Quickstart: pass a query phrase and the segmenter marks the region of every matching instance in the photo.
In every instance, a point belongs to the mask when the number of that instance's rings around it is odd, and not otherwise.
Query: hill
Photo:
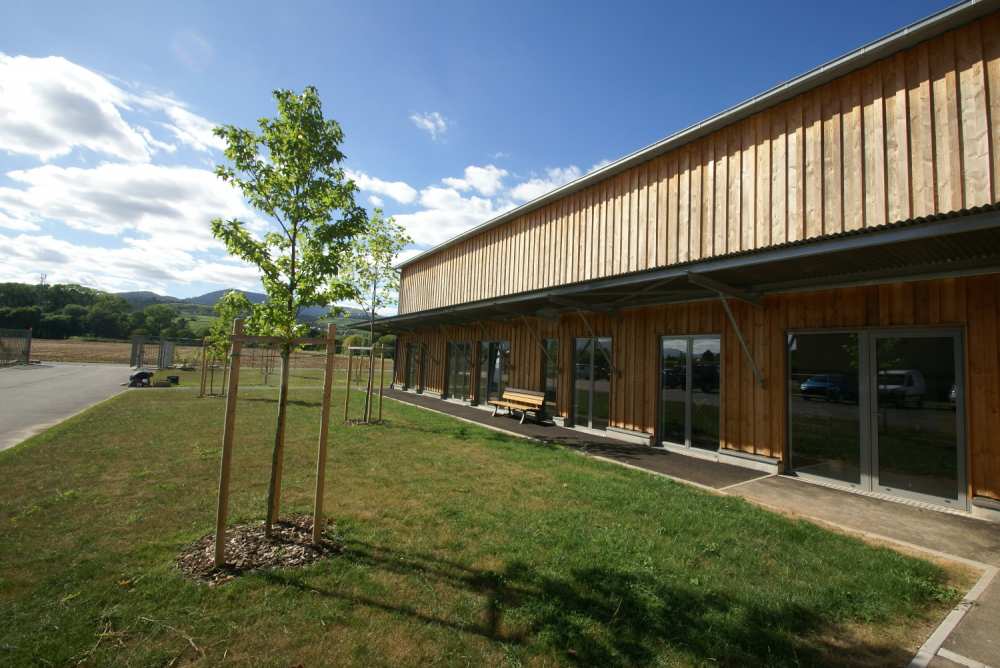
[[[135,291],[131,292],[126,292],[114,293],[118,296],[123,298],[134,308],[139,310],[153,304],[164,303],[171,303],[177,301],[176,298],[160,295],[151,291]]]
[[[176,300],[188,303],[210,306],[214,306],[222,297],[233,289],[222,289],[203,294],[198,296]],[[251,303],[256,304],[263,303],[266,299],[266,295],[261,293],[245,291],[241,291]]]
[[[181,314],[190,318],[200,316],[215,316],[212,308],[230,289],[222,289],[187,298],[179,298],[148,291],[121,292],[116,294],[124,299],[136,310],[141,310],[152,304],[165,304],[174,308]],[[354,328],[359,326],[359,321],[364,321],[366,316],[362,310],[348,307],[344,307],[345,312],[343,316],[331,320],[340,328]],[[301,309],[300,320],[311,323],[320,320],[327,321],[328,308],[318,306]],[[266,294],[240,290],[253,305],[266,301]]]

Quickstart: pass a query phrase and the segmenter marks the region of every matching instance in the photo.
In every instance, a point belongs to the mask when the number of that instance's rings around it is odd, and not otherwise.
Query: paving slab
[[[33,435],[123,390],[122,383],[127,381],[130,368],[126,365],[69,363],[44,363],[0,368],[0,451],[13,446]]]
[[[995,577],[991,585],[980,597],[944,642],[943,648],[962,656],[987,665],[1000,666],[1000,580]]]
[[[490,411],[410,392],[388,390],[386,396],[477,423],[492,429],[500,429],[525,437],[548,443],[558,443],[594,456],[598,456],[684,480],[717,489],[759,478],[766,474],[747,468],[674,453],[664,450],[549,424],[541,424],[526,420],[522,426],[517,419],[505,415],[493,416]]]
[[[926,548],[993,565],[1000,566],[1000,526],[981,520],[853,493],[810,483],[788,476],[774,476],[747,483],[732,490],[733,494],[776,508],[920,546]]]

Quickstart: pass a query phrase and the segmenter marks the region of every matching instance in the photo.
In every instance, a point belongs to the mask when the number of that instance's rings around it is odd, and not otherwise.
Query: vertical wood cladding
[[[545,206],[403,267],[399,312],[406,313],[695,260],[1000,201],[1000,14],[994,14],[900,52]]]
[[[759,308],[740,302],[731,302],[732,311],[765,379],[765,388],[759,387],[717,300],[631,309],[614,314],[567,314],[554,321],[529,318],[456,327],[443,327],[402,334],[402,343],[421,342],[427,349],[426,390],[444,391],[446,341],[510,340],[511,346],[510,386],[536,389],[543,387],[541,338],[559,338],[560,374],[556,410],[567,417],[572,407],[572,338],[591,336],[587,321],[596,336],[613,336],[612,426],[653,434],[656,428],[660,335],[717,334],[722,335],[721,440],[725,448],[784,459],[786,444],[786,332],[801,329],[915,326],[958,326],[965,330],[965,356],[967,444],[970,493],[1000,499],[1000,376],[1000,273],[986,276],[883,285],[768,296]],[[401,383],[405,363],[395,364],[396,382]]]

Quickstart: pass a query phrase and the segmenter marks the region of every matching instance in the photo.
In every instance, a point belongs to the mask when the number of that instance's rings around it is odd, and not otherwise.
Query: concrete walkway
[[[68,363],[44,363],[0,369],[0,451],[11,447],[39,432],[123,390],[120,384],[127,381],[129,372],[128,365]]]
[[[716,493],[739,496],[764,507],[876,540],[899,544],[906,549],[922,551],[930,555],[961,561],[987,573],[982,579],[988,586],[967,609],[956,627],[940,629],[944,640],[939,649],[933,641],[930,654],[915,656],[913,666],[1000,666],[1000,576],[988,579],[1000,564],[1000,525],[976,519],[853,493],[806,482],[791,476],[766,475],[750,469],[695,458],[551,425],[518,424],[517,420],[505,417],[492,417],[489,411],[407,392],[388,390],[385,396],[520,437],[564,445],[580,452],[712,490]]]

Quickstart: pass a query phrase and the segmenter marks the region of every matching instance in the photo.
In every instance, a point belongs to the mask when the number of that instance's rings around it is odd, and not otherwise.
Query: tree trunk
[[[277,521],[279,513],[284,446],[288,393],[289,365],[290,349],[284,345],[281,355],[281,373],[278,404],[278,413],[272,458],[271,472],[268,490],[267,509],[267,519],[265,523],[265,535],[270,537],[273,523]]]

